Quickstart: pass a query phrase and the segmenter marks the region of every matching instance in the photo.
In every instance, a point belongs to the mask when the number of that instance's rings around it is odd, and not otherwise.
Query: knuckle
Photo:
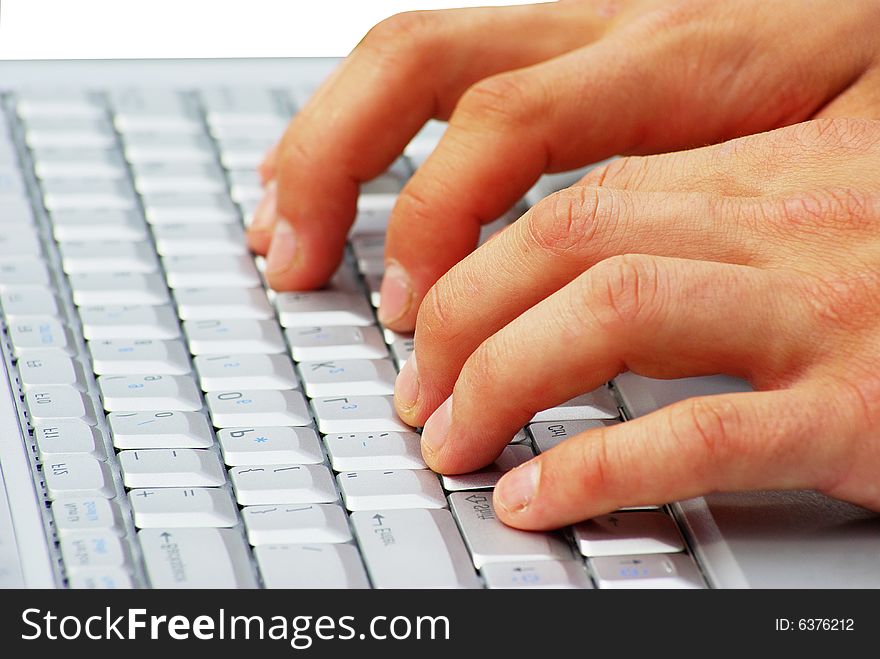
[[[742,440],[742,418],[738,408],[732,401],[721,398],[696,398],[679,404],[672,409],[669,418],[669,434],[677,444],[682,455],[693,455],[694,442],[698,442],[699,454],[708,466],[720,465],[731,461],[744,459],[747,447]]]
[[[389,68],[404,65],[410,66],[419,53],[426,53],[432,49],[432,35],[436,34],[436,17],[431,11],[413,11],[395,14],[383,20],[370,29],[356,49],[378,61],[381,65]]]
[[[460,99],[450,120],[452,124],[478,122],[488,125],[493,125],[506,129],[513,127],[527,127],[539,118],[546,104],[541,100],[546,97],[540,80],[515,72],[506,72],[483,79],[467,89]]]
[[[872,328],[876,323],[875,309],[880,308],[880,272],[874,264],[859,263],[857,258],[851,255],[845,271],[836,270],[820,275],[815,274],[801,277],[792,284],[800,287],[801,295],[823,327],[835,329],[839,332],[846,334]]]
[[[649,256],[629,254],[611,257],[602,261],[588,271],[585,300],[581,300],[576,306],[587,309],[591,318],[596,320],[607,332],[620,332],[635,323],[643,323],[649,315],[659,308],[658,300],[661,287],[661,273],[656,260]]]
[[[832,117],[825,117],[798,124],[790,128],[790,134],[794,142],[798,145],[814,149],[818,147],[835,152],[846,153],[863,152],[880,143],[880,132],[877,128],[876,121],[854,118]]]
[[[613,190],[576,185],[565,190],[555,193],[539,203],[535,211],[529,214],[526,227],[529,240],[541,250],[559,256],[580,252],[587,248],[597,252],[601,247],[595,243],[613,232],[621,215],[619,209],[621,195]]]
[[[422,302],[418,312],[415,336],[417,348],[421,351],[425,348],[442,350],[442,347],[455,343],[461,335],[461,324],[456,322],[457,295],[455,291],[455,286],[448,285],[448,274],[431,287]]]
[[[614,452],[619,449],[619,444],[612,441],[608,435],[608,429],[604,427],[591,430],[587,436],[574,440],[578,449],[575,453],[574,460],[577,474],[581,484],[581,490],[588,495],[594,494],[603,498],[618,492],[615,480],[616,470],[614,466],[620,462]]]
[[[615,158],[590,170],[579,182],[580,185],[599,187],[605,186],[613,188],[626,189],[638,189],[645,178],[649,167],[649,158],[641,155]]]
[[[800,192],[787,196],[782,199],[767,201],[771,208],[764,216],[777,219],[773,226],[788,233],[796,230],[799,235],[805,231],[827,242],[827,231],[832,230],[841,230],[848,233],[853,230],[876,231],[880,209],[880,192],[861,190],[854,187],[836,187]]]

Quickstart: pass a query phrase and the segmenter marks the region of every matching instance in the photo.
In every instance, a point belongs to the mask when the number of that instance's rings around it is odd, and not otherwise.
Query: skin
[[[428,117],[450,120],[445,138],[402,191],[389,223],[380,319],[395,330],[416,330],[416,353],[397,379],[396,404],[403,420],[424,428],[423,453],[431,468],[452,473],[476,469],[492,460],[534,413],[595,387],[626,369],[659,378],[724,372],[748,378],[758,392],[684,401],[636,421],[575,437],[504,477],[494,493],[500,518],[518,528],[551,528],[627,505],[662,502],[720,489],[809,487],[880,510],[880,489],[871,479],[880,465],[880,446],[872,435],[880,414],[880,327],[880,200],[880,69],[880,5],[871,1],[587,1],[521,7],[403,14],[377,25],[295,119],[261,168],[268,189],[248,236],[254,251],[266,254],[269,283],[281,290],[321,286],[336,268],[355,209],[358,185],[385,170]],[[537,205],[502,234],[472,254],[480,227],[508,209],[543,172],[567,170],[617,154],[669,153],[620,159]]]

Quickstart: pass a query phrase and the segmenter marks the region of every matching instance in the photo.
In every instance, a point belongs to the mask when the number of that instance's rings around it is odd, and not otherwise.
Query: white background
[[[65,59],[84,58],[336,56],[346,55],[373,24],[390,15],[404,10],[483,5],[526,4],[517,0],[492,1],[444,0],[0,0],[0,59]]]

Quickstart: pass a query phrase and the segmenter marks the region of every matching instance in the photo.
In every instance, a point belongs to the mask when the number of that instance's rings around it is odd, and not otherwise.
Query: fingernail
[[[274,179],[267,183],[263,196],[254,211],[248,230],[264,230],[268,228],[275,219],[277,211],[277,185]]]
[[[387,265],[380,289],[380,306],[378,314],[380,320],[384,325],[401,317],[409,310],[412,300],[411,280],[406,271],[397,262],[391,261]]]
[[[415,351],[413,351],[402,368],[396,380],[395,387],[395,396],[400,406],[404,410],[409,410],[413,408],[417,401],[419,393],[419,379]]]
[[[289,222],[283,218],[279,218],[274,230],[266,261],[266,272],[283,271],[289,268],[293,261],[296,253],[297,240],[293,229]]]
[[[422,444],[426,446],[431,453],[437,453],[440,449],[447,439],[451,425],[452,403],[452,396],[450,396],[429,418],[425,424],[421,438]]]
[[[522,512],[536,496],[540,478],[540,461],[533,460],[508,472],[497,484],[494,491],[494,497],[496,502],[509,512]]]

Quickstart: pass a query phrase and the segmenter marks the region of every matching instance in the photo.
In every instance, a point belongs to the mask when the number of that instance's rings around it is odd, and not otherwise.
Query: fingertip
[[[395,331],[402,332],[412,331],[415,325],[414,294],[412,279],[406,269],[398,262],[390,259],[386,264],[384,276],[380,288],[380,305],[378,311],[378,316],[383,325]]]
[[[535,458],[511,470],[501,478],[494,489],[493,498],[496,512],[504,523],[520,528],[535,528],[533,513],[539,498],[542,472],[541,459]]]

